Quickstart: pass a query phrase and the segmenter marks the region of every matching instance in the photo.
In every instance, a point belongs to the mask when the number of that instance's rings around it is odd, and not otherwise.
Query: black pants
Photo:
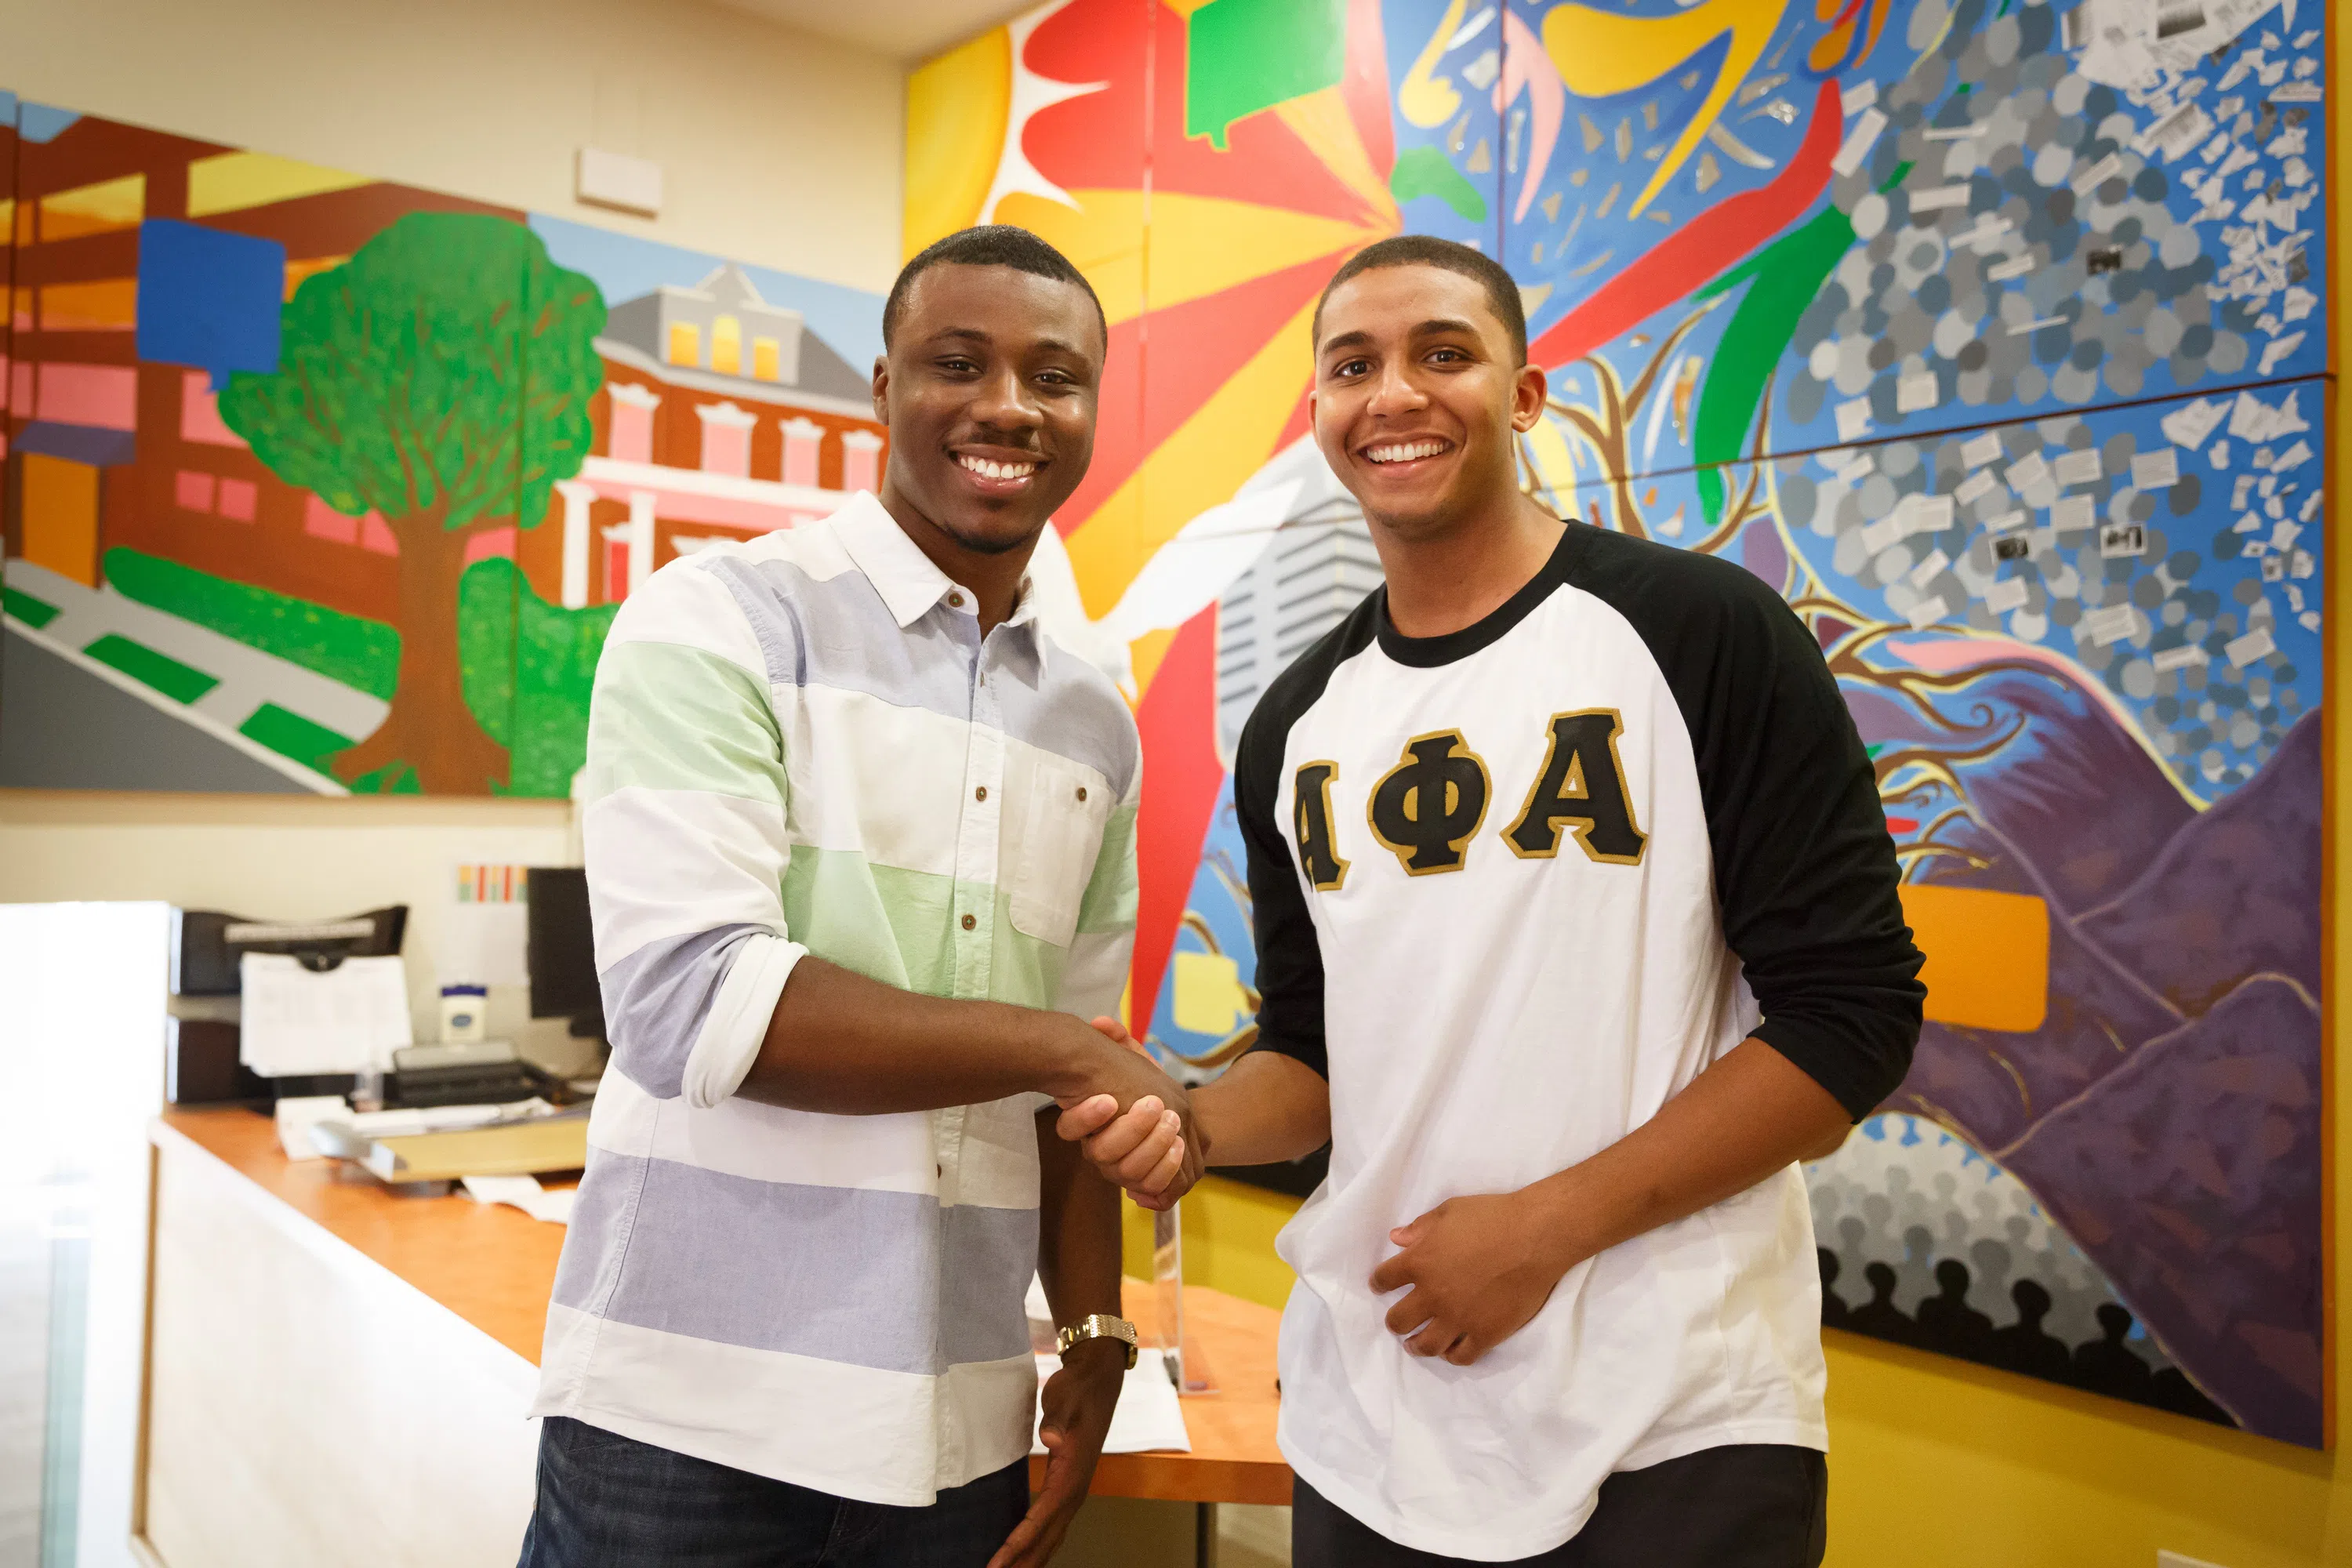
[[[1597,1509],[1579,1535],[1555,1549],[1517,1562],[1525,1568],[1818,1568],[1825,1553],[1826,1470],[1824,1455],[1813,1449],[1785,1446],[1747,1445],[1716,1447],[1607,1478],[1600,1489]],[[1302,1479],[1294,1482],[1293,1563],[1300,1568],[1473,1568],[1468,1560],[1416,1551],[1388,1541],[1323,1498]]]
[[[898,1507],[854,1501],[676,1453],[563,1417],[548,1417],[542,1426],[535,1510],[523,1543],[520,1568],[982,1568],[1025,1514],[1029,1501],[1026,1458],[962,1487],[940,1492],[930,1508]]]

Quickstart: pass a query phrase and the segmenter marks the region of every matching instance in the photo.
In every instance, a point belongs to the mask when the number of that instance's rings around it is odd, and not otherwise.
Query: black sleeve
[[[1255,985],[1260,994],[1255,1047],[1299,1059],[1328,1081],[1324,966],[1318,936],[1301,889],[1301,868],[1277,819],[1283,765],[1291,728],[1319,700],[1337,666],[1371,643],[1384,607],[1385,593],[1375,589],[1347,618],[1306,650],[1264,691],[1244,728],[1234,766],[1234,804],[1246,850],[1256,958]]]
[[[1245,726],[1235,761],[1234,798],[1239,826],[1245,847],[1256,958],[1255,985],[1260,994],[1255,1049],[1270,1051],[1297,1059],[1328,1079],[1323,968],[1318,940],[1302,892],[1298,868],[1276,822],[1282,762],[1289,726],[1303,706],[1287,700],[1279,680],[1264,695]]]
[[[1633,620],[1664,672],[1689,729],[1706,816],[1723,928],[1763,1016],[1754,1032],[1831,1092],[1857,1122],[1892,1093],[1906,1074],[1922,1023],[1921,956],[1906,924],[1899,895],[1900,872],[1870,760],[1812,632],[1769,586],[1735,563],[1606,534],[1587,555],[1616,557],[1600,574],[1619,580],[1601,592]]]

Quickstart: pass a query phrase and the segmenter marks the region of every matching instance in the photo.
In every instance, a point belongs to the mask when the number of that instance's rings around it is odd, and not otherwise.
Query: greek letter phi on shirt
[[[1621,1140],[1744,1037],[1760,1037],[1862,1117],[1900,1082],[1918,1031],[1923,994],[1873,770],[1811,631],[1769,587],[1737,565],[1572,522],[1537,578],[1480,623],[1440,638],[1402,637],[1378,591],[1270,687],[1244,729],[1234,783],[1257,930],[1260,1043],[1328,1076],[1333,1119],[1329,1176],[1282,1234],[1277,1249],[1299,1276],[1282,1324],[1280,1445],[1297,1472],[1337,1505],[1400,1544],[1495,1562],[1546,1552],[1579,1532],[1605,1477],[1726,1443],[1826,1447],[1817,1265],[1803,1178],[1793,1165],[1740,1195],[1622,1245],[1570,1269],[1527,1327],[1467,1368],[1406,1353],[1368,1279],[1393,1248],[1387,1233],[1453,1196],[1517,1190]]]

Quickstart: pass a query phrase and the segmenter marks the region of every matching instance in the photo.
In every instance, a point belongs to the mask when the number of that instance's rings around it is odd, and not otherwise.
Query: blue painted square
[[[278,242],[169,219],[150,219],[142,225],[138,275],[136,346],[141,359],[201,367],[210,372],[216,391],[231,371],[274,373],[278,367],[286,248]]]

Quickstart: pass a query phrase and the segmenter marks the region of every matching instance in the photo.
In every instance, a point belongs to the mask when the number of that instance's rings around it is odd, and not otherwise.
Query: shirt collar
[[[872,493],[861,491],[833,515],[832,523],[852,562],[870,579],[899,628],[906,630],[951,594],[962,602],[950,607],[976,621],[977,608],[972,594],[960,588],[908,535]],[[1037,596],[1031,575],[1024,574],[1015,608],[1003,625],[1022,627],[1034,624]]]

